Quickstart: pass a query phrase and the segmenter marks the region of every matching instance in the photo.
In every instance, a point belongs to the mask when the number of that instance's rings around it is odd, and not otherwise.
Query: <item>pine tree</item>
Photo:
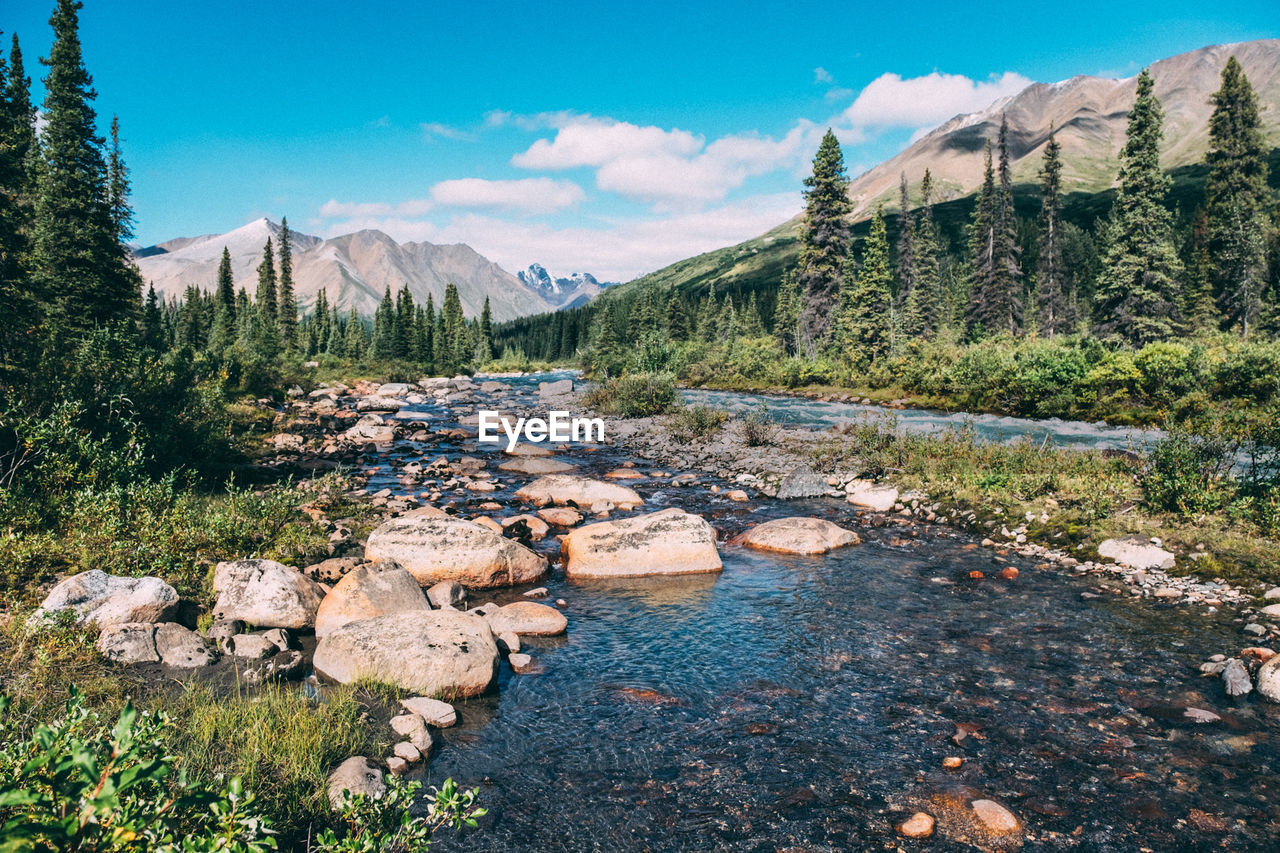
[[[1126,143],[1121,152],[1120,187],[1105,232],[1104,262],[1097,284],[1098,331],[1123,338],[1138,346],[1174,335],[1179,324],[1175,286],[1182,270],[1171,240],[1171,213],[1162,205],[1170,182],[1160,169],[1159,148],[1162,135],[1163,110],[1153,93],[1154,85],[1150,72],[1143,70],[1138,77],[1136,100],[1129,114]]]
[[[975,331],[983,334],[1018,333],[1022,326],[1021,271],[1019,263],[1018,224],[1013,204],[1011,171],[1009,160],[1007,119],[1003,119],[998,138],[999,162],[999,185],[995,184],[990,147],[987,148],[984,182],[974,213],[971,243],[974,259],[969,320]]]
[[[764,328],[760,314],[756,292],[753,290],[750,294],[746,306],[740,316],[740,330],[743,338],[752,338],[764,336]]]
[[[439,369],[436,360],[436,343],[435,332],[438,319],[432,294],[429,292],[422,322],[420,349],[420,357],[424,363],[430,365],[433,372]]]
[[[991,144],[988,140],[984,153],[984,179],[973,209],[970,230],[970,246],[971,268],[970,272],[971,298],[967,313],[968,324],[980,333],[989,322],[986,309],[987,295],[996,287],[995,260],[996,191]]]
[[[1213,283],[1222,310],[1230,325],[1246,336],[1259,313],[1266,284],[1266,241],[1270,224],[1267,207],[1270,194],[1267,179],[1267,150],[1262,133],[1257,96],[1234,55],[1222,70],[1220,89],[1211,97],[1215,108],[1210,120],[1210,149],[1205,159],[1210,170],[1205,189]]]
[[[31,360],[35,350],[35,334],[39,305],[31,288],[30,273],[31,233],[34,215],[31,156],[34,146],[34,114],[29,95],[30,80],[25,76],[20,48],[15,34],[8,63],[0,51],[0,307],[0,385],[6,384],[10,372]]]
[[[483,305],[479,326],[478,361],[483,364],[492,361],[494,357],[494,351],[492,321],[490,301],[487,295]],[[557,342],[559,336],[555,335]]]
[[[450,373],[456,373],[466,368],[470,362],[473,348],[466,322],[457,286],[450,281],[446,286],[445,296],[441,311],[445,344],[445,369]]]
[[[1041,186],[1041,211],[1039,227],[1039,252],[1036,286],[1036,299],[1040,331],[1052,339],[1057,335],[1070,332],[1070,328],[1061,240],[1061,148],[1051,127],[1039,175]]]
[[[367,331],[363,321],[354,307],[350,309],[347,321],[344,345],[345,356],[352,360],[358,360],[364,357],[368,344]]]
[[[408,360],[416,358],[416,312],[412,294],[406,282],[397,294],[395,310],[394,337],[395,358]]]
[[[141,341],[143,346],[155,352],[161,352],[165,347],[163,324],[163,318],[157,294],[152,283],[149,287],[142,315]]]
[[[396,357],[395,336],[395,323],[396,317],[394,305],[389,285],[384,288],[384,295],[374,315],[370,351],[371,357],[378,360],[388,360]]]
[[[293,352],[297,347],[298,308],[293,283],[293,276],[291,236],[286,217],[282,218],[278,244],[279,264],[278,295],[277,302],[278,331],[281,344],[285,352]]]
[[[272,239],[268,237],[264,250],[263,258],[257,269],[258,281],[253,316],[253,345],[256,352],[264,358],[273,358],[279,354],[279,342],[277,299],[277,284]]]
[[[1222,319],[1214,297],[1214,270],[1210,252],[1210,227],[1207,211],[1202,207],[1197,209],[1187,230],[1181,258],[1185,272],[1185,281],[1180,308],[1189,330],[1200,332],[1218,329]]]
[[[882,206],[873,215],[864,247],[861,266],[846,288],[836,323],[837,336],[833,343],[852,361],[855,354],[872,362],[888,354],[892,345],[892,296],[893,275],[890,263],[890,249]]]
[[[774,315],[773,335],[785,355],[798,355],[801,337],[800,328],[801,300],[795,270],[788,270],[783,276],[777,292]]]
[[[99,323],[136,318],[141,307],[140,284],[128,265],[127,235],[117,232],[109,203],[107,166],[102,151],[103,140],[96,134],[92,81],[83,64],[78,31],[78,12],[82,4],[73,0],[59,0],[50,22],[55,34],[49,58],[41,61],[51,69],[44,81],[46,93],[43,112],[45,123],[40,139],[41,158],[36,199],[33,263],[35,278],[49,308],[52,326],[75,336]]]
[[[902,307],[902,324],[904,333],[910,337],[922,338],[931,336],[939,330],[942,295],[942,283],[940,263],[940,239],[933,216],[933,185],[930,171],[926,169],[921,184],[921,201],[918,224],[913,223],[912,254],[913,281]]]
[[[842,152],[834,133],[828,129],[814,158],[812,175],[804,180],[806,206],[801,234],[801,244],[796,275],[803,300],[800,316],[801,338],[798,349],[810,355],[825,337],[836,303],[851,242],[851,230],[848,218],[852,210]]]
[[[590,359],[590,363],[594,371],[608,374],[621,359],[621,344],[615,324],[611,300],[605,300],[596,314],[593,323]]]
[[[120,146],[119,125],[118,116],[113,116],[111,125],[107,164],[107,187],[108,209],[112,227],[120,240],[125,241],[134,237],[133,212],[128,200],[130,188],[127,167],[124,162]]]
[[[900,174],[899,200],[898,237],[896,249],[898,277],[898,285],[897,294],[899,306],[904,306],[915,288],[916,276],[915,222],[910,209],[909,188],[905,172]]]

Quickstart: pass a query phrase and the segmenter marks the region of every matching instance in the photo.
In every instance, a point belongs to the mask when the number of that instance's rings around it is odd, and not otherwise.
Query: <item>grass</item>
[[[587,394],[584,401],[588,407],[600,413],[630,417],[643,417],[673,412],[680,404],[680,395],[674,379],[670,374],[638,373],[607,380],[598,385]]]
[[[729,413],[721,409],[701,404],[683,406],[667,416],[666,425],[673,437],[682,442],[707,439],[714,435],[729,419]]]

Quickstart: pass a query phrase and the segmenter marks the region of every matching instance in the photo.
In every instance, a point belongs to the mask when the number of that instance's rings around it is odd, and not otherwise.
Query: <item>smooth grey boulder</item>
[[[317,637],[322,637],[349,622],[400,612],[429,609],[428,601],[415,577],[395,562],[384,560],[358,566],[342,578],[324,598],[316,612],[315,631]]]
[[[819,475],[807,464],[800,464],[787,473],[778,484],[777,498],[785,500],[822,496],[826,494],[828,487],[825,479]]]
[[[1271,702],[1280,703],[1280,655],[1275,655],[1260,667],[1255,676],[1255,687],[1260,695]]]
[[[259,660],[275,655],[279,650],[277,646],[262,633],[245,633],[228,638],[225,643],[226,649],[233,657],[254,660]]]
[[[1175,555],[1157,546],[1150,541],[1139,536],[1130,536],[1125,538],[1104,540],[1098,547],[1099,555],[1113,560],[1119,564],[1139,569],[1172,569],[1175,565]]]
[[[237,619],[257,627],[302,629],[314,627],[316,613],[325,594],[323,587],[294,568],[264,558],[219,563],[215,569],[214,590],[219,594],[214,607],[214,619]]]
[[[319,640],[312,663],[317,672],[340,683],[351,683],[363,677],[429,696],[469,697],[485,692],[497,677],[499,658],[498,648],[489,625],[483,618],[453,610],[431,610],[398,613],[345,624]]]
[[[574,385],[572,379],[563,379],[549,382],[540,382],[538,386],[537,392],[540,397],[552,397],[572,393]]]
[[[859,544],[860,540],[857,534],[823,519],[808,517],[788,517],[765,522],[753,528],[739,538],[740,543],[751,548],[788,554],[807,555],[819,554],[850,545]]]
[[[564,633],[567,629],[567,619],[562,612],[551,606],[528,601],[517,601],[498,608],[485,616],[495,635],[509,632],[517,635],[534,636],[551,636]]]
[[[209,665],[215,661],[217,656],[215,651],[209,647],[202,636],[176,623],[162,623],[156,626],[155,637],[156,650],[162,663],[167,666],[186,669]]]
[[[156,577],[133,578],[110,575],[100,570],[90,570],[67,578],[53,588],[35,613],[38,617],[65,611],[73,611],[77,624],[92,624],[102,627],[115,624],[132,623],[157,623],[171,618],[179,605],[179,597],[173,587]]]
[[[157,663],[160,659],[155,646],[155,636],[156,626],[152,623],[118,623],[104,628],[97,642],[97,647],[105,658],[114,662],[127,664],[148,663]]]
[[[327,785],[327,792],[331,807],[335,810],[339,810],[347,794],[353,796],[362,795],[372,798],[381,797],[386,790],[383,771],[369,758],[362,756],[353,756],[343,762],[330,773]]]

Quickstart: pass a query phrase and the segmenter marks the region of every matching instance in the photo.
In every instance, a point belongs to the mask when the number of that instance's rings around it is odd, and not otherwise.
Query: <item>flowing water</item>
[[[654,480],[629,481],[654,508],[673,504],[703,515],[729,535],[767,518],[814,514],[858,529],[865,543],[820,557],[773,556],[722,543],[723,575],[604,583],[568,583],[557,565],[543,585],[567,603],[568,635],[526,642],[541,672],[516,676],[504,665],[496,692],[459,705],[460,725],[446,730],[424,779],[478,786],[487,814],[478,831],[440,833],[438,851],[776,850],[967,849],[1003,843],[967,831],[962,804],[975,797],[995,798],[1025,822],[1024,850],[1280,850],[1280,711],[1254,698],[1229,701],[1217,680],[1198,679],[1195,667],[1213,653],[1239,651],[1242,636],[1229,615],[1134,603],[1111,595],[1082,600],[1089,579],[977,548],[945,528],[863,527],[850,506],[833,500],[732,504],[701,487],[678,489]],[[394,464],[495,451],[447,441],[424,446],[402,441],[385,455],[369,487],[399,489]],[[939,817],[939,832],[926,843],[897,839],[892,824],[920,808]],[[597,453],[562,453],[597,476],[627,458],[608,447]],[[427,405],[399,416],[441,425],[458,413]],[[506,500],[527,477],[506,477],[501,491],[461,501]],[[516,404],[531,405],[534,379],[513,381]],[[1184,714],[1188,707],[1214,711],[1221,721],[1196,724]],[[1022,570],[1014,582],[995,578],[1006,564]],[[965,759],[959,771],[941,770],[947,755]],[[520,589],[493,596],[499,602],[519,597]],[[750,396],[718,398],[751,406]],[[551,555],[555,541],[536,546]]]

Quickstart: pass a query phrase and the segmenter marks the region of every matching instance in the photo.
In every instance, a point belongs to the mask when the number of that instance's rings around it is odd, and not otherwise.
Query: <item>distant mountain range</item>
[[[324,239],[291,230],[296,295],[303,310],[311,309],[322,287],[331,303],[345,310],[353,307],[366,316],[376,309],[388,285],[394,293],[407,284],[416,301],[423,304],[430,294],[439,308],[448,282],[456,283],[466,316],[478,316],[488,296],[495,321],[557,310],[584,302],[604,287],[589,273],[553,280],[539,264],[515,277],[465,244],[399,243],[380,231],[370,230]],[[134,252],[144,281],[153,284],[162,296],[178,296],[189,286],[212,290],[224,246],[230,251],[235,285],[254,293],[264,245],[269,236],[277,245],[282,226],[263,218],[224,234],[174,239]]]
[[[590,273],[574,273],[568,277],[553,278],[543,266],[534,262],[525,270],[517,273],[517,277],[524,285],[537,293],[554,306],[556,310],[563,310],[580,306],[616,282],[600,282]]]

